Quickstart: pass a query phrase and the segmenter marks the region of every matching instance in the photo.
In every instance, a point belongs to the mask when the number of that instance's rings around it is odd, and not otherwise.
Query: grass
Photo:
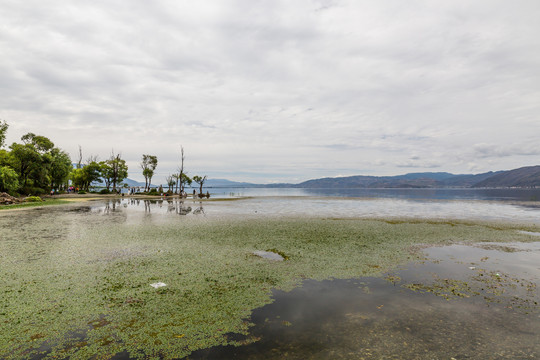
[[[416,246],[487,241],[532,241],[531,237],[517,232],[519,226],[435,221],[402,221],[390,223],[383,220],[298,218],[277,218],[224,220],[201,218],[156,224],[151,223],[129,224],[119,215],[112,217],[51,207],[51,211],[7,213],[0,217],[0,229],[10,229],[0,243],[0,277],[5,280],[0,292],[0,357],[8,359],[31,358],[50,346],[49,357],[78,359],[105,358],[126,350],[131,356],[173,358],[183,357],[196,350],[222,344],[240,344],[228,338],[230,333],[248,334],[251,311],[271,302],[271,289],[290,290],[306,279],[354,278],[364,276],[378,276],[399,265],[418,258],[411,250]],[[266,249],[287,255],[289,261],[279,262],[269,261],[253,255],[253,251]],[[163,281],[167,286],[155,289],[149,284]],[[84,341],[73,335],[84,334]]]
[[[71,201],[59,199],[45,199],[41,202],[26,202],[17,204],[5,205],[0,205],[0,211],[2,210],[6,210],[24,208],[43,206],[62,205],[69,203]]]

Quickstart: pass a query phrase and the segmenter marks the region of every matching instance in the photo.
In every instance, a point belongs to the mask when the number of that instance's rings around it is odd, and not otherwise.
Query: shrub
[[[45,194],[47,192],[43,189],[38,187],[26,186],[28,187],[23,188],[21,192],[24,194],[33,195],[37,196]]]
[[[43,200],[38,196],[29,196],[24,199],[27,202],[42,202]]]
[[[159,195],[158,191],[154,188],[152,189],[146,194],[151,195]]]
[[[98,193],[103,194],[110,194],[110,190],[106,189],[103,189]]]
[[[86,191],[82,190],[80,190],[79,189],[78,194],[86,194]]]

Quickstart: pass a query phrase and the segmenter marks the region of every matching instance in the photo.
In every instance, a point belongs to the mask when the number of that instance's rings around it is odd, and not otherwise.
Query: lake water
[[[198,216],[218,217],[311,216],[334,218],[352,217],[365,218],[448,218],[466,220],[484,220],[540,224],[540,202],[534,200],[538,190],[474,190],[469,190],[391,189],[369,190],[359,189],[341,192],[342,196],[336,196],[334,192],[327,192],[322,196],[316,196],[305,189],[233,189],[223,189],[218,192],[214,188],[209,202],[189,199],[182,201],[176,198],[165,198],[158,200],[144,200],[128,198],[87,206],[94,211],[109,213],[123,213],[129,221],[138,222],[143,218],[157,222],[170,221],[160,215],[187,217]],[[218,201],[230,199],[235,201]]]
[[[260,340],[256,343],[240,347],[222,346],[196,352],[189,359],[278,359],[284,357],[295,359],[526,359],[538,358],[540,354],[540,316],[537,303],[539,299],[536,287],[540,282],[538,262],[540,255],[540,242],[526,244],[503,244],[487,243],[470,246],[456,245],[426,249],[427,260],[422,263],[409,264],[381,278],[366,278],[342,280],[305,281],[302,286],[290,292],[274,291],[275,302],[253,312],[252,319],[255,325],[250,334]]]
[[[307,197],[311,196],[322,197],[376,198],[406,199],[429,200],[484,200],[507,201],[540,201],[540,189],[480,189],[458,188],[438,188],[430,189],[426,188],[412,189],[366,189],[362,188],[348,189],[318,189],[296,188],[209,188],[208,190],[213,197],[224,198],[242,196],[300,196]]]
[[[540,312],[539,308],[540,260],[540,206],[536,199],[537,190],[385,189],[360,189],[341,191],[294,189],[220,189],[211,189],[212,197],[209,201],[169,199],[149,200],[126,198],[0,213],[2,274],[4,295],[15,305],[0,312],[0,322],[17,307],[26,314],[18,320],[47,317],[51,309],[58,312],[51,324],[60,331],[64,326],[56,318],[68,322],[92,305],[97,308],[88,325],[95,333],[120,324],[126,327],[145,313],[138,309],[155,304],[158,311],[166,296],[176,300],[175,290],[184,297],[184,286],[193,269],[176,269],[182,261],[204,262],[199,258],[219,250],[229,254],[231,239],[227,227],[207,239],[177,241],[177,236],[191,224],[204,228],[215,220],[312,217],[319,218],[428,218],[499,221],[528,224],[510,231],[529,243],[482,243],[468,246],[460,244],[422,249],[425,260],[401,265],[380,277],[366,277],[317,281],[308,278],[291,291],[271,290],[273,303],[254,309],[247,320],[253,324],[247,335],[228,334],[231,341],[246,341],[246,345],[213,347],[193,352],[189,359],[253,359],[402,358],[435,359],[497,358],[503,359],[540,358]],[[43,331],[19,334],[8,340],[46,352],[27,356],[33,359],[46,358],[51,346]],[[73,333],[68,350],[109,343],[109,337],[93,339],[84,327],[79,333]],[[165,307],[166,318],[182,313],[184,304]],[[149,262],[166,275],[146,280]],[[109,307],[127,315],[111,323],[102,315],[113,312]],[[244,253],[227,259],[241,265],[254,259]],[[207,270],[201,271],[200,282],[212,281],[211,264]],[[159,281],[169,284],[155,294],[149,284]],[[288,267],[294,262],[261,259],[281,267]],[[147,333],[152,339],[161,335],[162,324]],[[129,359],[134,353],[123,352],[115,354],[114,359]],[[449,227],[449,234],[458,233],[469,226]],[[222,291],[217,281],[209,286],[218,294]],[[90,294],[88,299],[72,302],[80,294]],[[197,247],[209,241],[213,246],[202,251]],[[212,320],[212,311],[204,310],[204,316]],[[11,330],[17,324],[4,321]],[[377,266],[377,256],[368,258]],[[291,238],[284,237],[281,247]],[[180,331],[175,337],[185,339]],[[17,298],[21,291],[27,295]]]

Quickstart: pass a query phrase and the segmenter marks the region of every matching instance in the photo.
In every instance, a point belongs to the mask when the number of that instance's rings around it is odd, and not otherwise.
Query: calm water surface
[[[158,200],[123,199],[89,204],[88,211],[127,217],[127,221],[137,222],[142,220],[159,222],[170,221],[173,215],[181,218],[197,216],[219,217],[304,216],[331,217],[336,218],[347,217],[370,218],[447,218],[469,220],[495,220],[540,224],[540,203],[528,201],[441,200],[433,199],[369,198],[318,197],[304,196],[265,196],[229,201],[202,201],[187,199],[183,201],[173,198]]]
[[[480,189],[446,188],[428,189],[424,188],[416,189],[364,189],[360,188],[356,189],[313,189],[291,188],[211,188],[207,190],[215,197],[223,198],[239,196],[305,196],[328,197],[374,198],[409,199],[438,200],[485,200],[508,201],[540,201],[540,189]]]
[[[402,359],[540,359],[540,312],[538,308],[540,279],[540,242],[519,244],[484,243],[473,246],[457,245],[424,249],[425,261],[406,265],[380,278],[317,281],[305,280],[301,286],[289,292],[273,291],[273,303],[253,311],[250,320],[255,324],[246,338],[230,335],[233,340],[246,340],[246,345],[238,347],[219,347],[198,351],[190,355],[189,359],[363,359]],[[504,198],[501,192],[477,200],[460,191],[462,198],[448,196],[438,190],[430,198],[425,192],[403,191],[403,196],[360,196],[337,194],[321,196],[296,188],[286,195],[281,188],[278,193],[231,201],[202,201],[167,199],[154,201],[131,199],[92,202],[82,205],[27,210],[17,225],[23,228],[41,215],[52,216],[66,232],[60,238],[55,227],[44,224],[39,230],[39,236],[50,238],[50,248],[33,248],[30,240],[27,245],[29,260],[58,252],[56,243],[67,237],[76,238],[81,230],[78,225],[83,218],[90,217],[94,226],[104,223],[163,223],[229,217],[315,216],[320,217],[397,217],[496,220],[539,224],[540,210],[534,198],[534,192],[517,192]],[[6,232],[2,240],[15,249],[21,242]],[[223,194],[223,198],[253,195],[248,193]],[[127,354],[117,354],[116,359],[130,358]],[[12,211],[5,218],[17,216]],[[28,232],[28,239],[35,235]]]
[[[366,278],[345,280],[305,281],[301,287],[290,292],[274,291],[275,302],[253,312],[251,320],[255,323],[249,338],[259,340],[255,343],[239,347],[225,346],[199,351],[191,355],[188,359],[278,359],[283,357],[297,359],[534,359],[540,358],[540,312],[538,308],[540,277],[540,242],[526,244],[479,244],[475,247],[458,245],[425,249],[426,261],[408,265],[381,278]]]

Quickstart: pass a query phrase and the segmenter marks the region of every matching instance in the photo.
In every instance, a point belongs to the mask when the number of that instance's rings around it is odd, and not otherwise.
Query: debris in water
[[[168,285],[162,282],[156,282],[158,283],[153,283],[149,285],[157,289],[158,288],[163,287]]]
[[[281,255],[274,252],[269,251],[265,251],[257,250],[258,251],[254,251],[253,254],[266,259],[277,261],[282,261],[285,259]]]

